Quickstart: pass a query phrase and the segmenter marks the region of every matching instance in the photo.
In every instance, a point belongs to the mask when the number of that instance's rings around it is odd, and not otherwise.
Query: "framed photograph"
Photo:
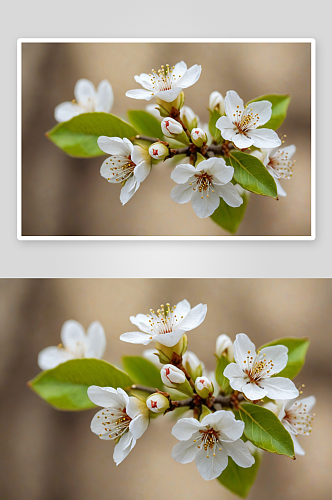
[[[297,39],[31,39],[18,39],[18,136],[17,237],[21,240],[119,240],[145,239],[190,240],[314,240],[316,235],[315,212],[315,39]]]

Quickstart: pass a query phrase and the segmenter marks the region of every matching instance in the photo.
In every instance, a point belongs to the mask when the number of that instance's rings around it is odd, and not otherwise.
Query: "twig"
[[[144,135],[136,135],[134,138],[134,139],[139,140],[147,141],[152,143],[156,142],[160,142],[161,141],[157,138],[152,137]]]
[[[159,391],[156,389],[142,385],[135,384],[130,387],[131,390],[136,390],[146,392],[150,394],[152,394]]]

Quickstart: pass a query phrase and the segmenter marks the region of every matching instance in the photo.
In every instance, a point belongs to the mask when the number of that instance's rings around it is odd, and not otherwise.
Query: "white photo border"
[[[19,38],[17,42],[17,239],[25,241],[30,240],[37,240],[48,241],[52,240],[75,241],[107,241],[158,240],[181,241],[189,240],[223,241],[264,240],[268,241],[275,240],[298,240],[316,240],[316,40],[312,38]],[[307,236],[218,236],[26,236],[22,235],[22,45],[28,43],[310,43],[311,47],[311,235]]]

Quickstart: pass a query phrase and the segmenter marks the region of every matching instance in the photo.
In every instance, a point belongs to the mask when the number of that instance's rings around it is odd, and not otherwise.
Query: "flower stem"
[[[133,138],[136,140],[140,140],[147,141],[152,143],[156,142],[160,142],[161,141],[157,138],[152,137],[144,135],[137,135]]]
[[[152,393],[158,392],[158,390],[157,388],[153,388],[142,385],[135,384],[130,387],[130,390],[136,390],[149,393],[150,394],[154,394]]]

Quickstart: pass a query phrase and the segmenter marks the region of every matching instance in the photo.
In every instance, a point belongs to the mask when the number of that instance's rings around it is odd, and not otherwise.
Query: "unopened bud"
[[[174,366],[170,364],[165,364],[161,370],[161,378],[163,383],[166,387],[177,388],[178,385],[184,383],[186,379],[185,375],[184,375],[183,371]]]
[[[159,98],[157,98],[157,104],[159,107],[159,109],[161,116],[165,117],[169,116],[170,112],[171,112],[172,108],[179,110],[183,107],[185,96],[184,98],[184,93],[185,92],[181,91],[177,98],[174,100],[170,102],[162,100]]]
[[[189,131],[190,131],[198,126],[199,118],[189,106],[183,106],[183,107],[180,113],[180,117],[183,122]]]
[[[203,376],[196,378],[195,384],[195,388],[198,395],[204,399],[205,399],[212,396],[213,394],[214,388],[212,383],[207,377]]]
[[[167,146],[166,145],[159,142],[154,142],[149,148],[149,153],[152,158],[159,160],[165,159],[169,154],[169,150]]]
[[[192,141],[196,146],[200,147],[207,143],[207,136],[203,129],[199,128],[194,128],[193,130],[192,128],[191,135]]]
[[[170,404],[170,402],[168,398],[162,394],[158,393],[154,393],[147,398],[146,403],[146,404],[150,411],[154,412],[155,413],[163,413],[169,408]]]
[[[227,335],[223,334],[219,336],[218,337],[216,343],[216,356],[220,358],[223,354],[230,362],[234,360],[233,348],[233,344],[231,340]]]
[[[225,114],[224,101],[223,96],[217,91],[215,91],[210,94],[209,101],[209,109],[212,113],[216,108],[222,116]]]
[[[175,345],[171,347],[164,346],[164,345],[156,341],[156,348],[158,352],[159,361],[163,364],[170,364],[174,353],[182,358],[187,349],[188,341],[186,333],[181,338],[179,342]]]
[[[182,133],[183,132],[183,128],[181,124],[177,121],[174,119],[170,117],[165,117],[161,123],[161,128],[163,133],[166,137],[173,138],[177,135]]]
[[[184,367],[189,374],[192,379],[194,380],[202,375],[204,367],[204,365],[199,359],[196,355],[196,354],[190,351],[188,351],[183,355],[183,359],[182,362]]]

